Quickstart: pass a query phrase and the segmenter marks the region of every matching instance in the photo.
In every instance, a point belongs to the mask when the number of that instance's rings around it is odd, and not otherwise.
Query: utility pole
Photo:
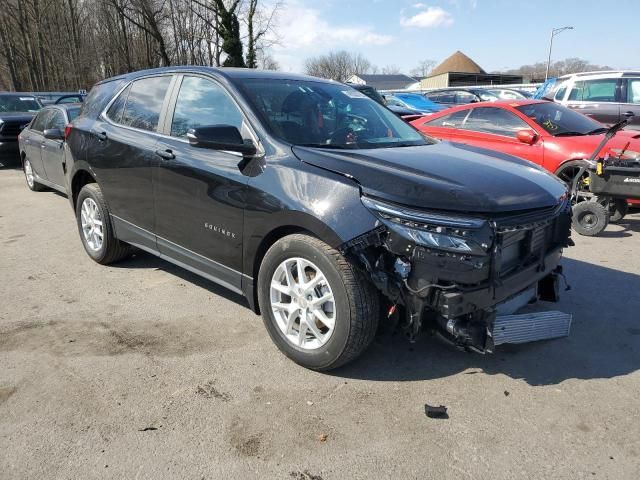
[[[566,30],[571,30],[575,28],[572,26],[564,26],[566,27],[554,28],[553,28],[551,32],[549,49],[547,67],[546,65],[545,82],[548,78],[550,65],[552,48],[553,44],[553,40],[554,36]]]

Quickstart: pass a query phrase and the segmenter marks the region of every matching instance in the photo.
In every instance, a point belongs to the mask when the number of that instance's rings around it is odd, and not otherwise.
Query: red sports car
[[[410,123],[419,130],[433,137],[499,151],[529,160],[548,169],[567,181],[573,178],[580,166],[580,160],[590,156],[603,138],[606,127],[586,116],[552,102],[531,100],[483,102],[456,107],[415,120]],[[623,151],[623,158],[640,159],[640,139],[637,131],[620,131],[604,148],[601,154],[619,155]]]

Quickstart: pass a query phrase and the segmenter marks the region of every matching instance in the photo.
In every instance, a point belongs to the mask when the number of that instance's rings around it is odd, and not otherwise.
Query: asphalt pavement
[[[596,239],[574,235],[576,246],[566,250],[563,262],[571,289],[554,308],[574,314],[571,336],[567,338],[518,346],[504,346],[492,355],[462,353],[426,335],[413,345],[400,335],[379,335],[372,347],[356,362],[328,374],[304,370],[280,354],[242,297],[143,252],[109,268],[96,264],[83,252],[69,200],[56,192],[29,192],[19,169],[0,169],[0,478],[5,479],[314,479],[638,479],[640,468],[640,213],[634,213]],[[425,404],[447,406],[449,419],[436,419],[425,416]]]

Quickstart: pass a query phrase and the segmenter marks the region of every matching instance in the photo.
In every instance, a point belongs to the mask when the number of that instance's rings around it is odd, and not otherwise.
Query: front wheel
[[[595,236],[605,230],[609,222],[609,210],[596,201],[582,201],[574,206],[572,210],[572,221],[573,227],[580,235],[589,236]]]
[[[295,234],[280,239],[269,249],[264,258],[258,276],[258,290],[259,302],[266,328],[272,339],[283,353],[300,365],[315,370],[331,370],[347,363],[359,356],[373,340],[377,329],[379,310],[379,295],[377,291],[358,269],[345,257],[325,243],[309,235]]]

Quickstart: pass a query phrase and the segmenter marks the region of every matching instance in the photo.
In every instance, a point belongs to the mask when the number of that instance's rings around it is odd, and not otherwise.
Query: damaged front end
[[[558,301],[559,279],[562,274],[560,263],[563,248],[572,245],[570,237],[571,209],[569,200],[565,195],[555,207],[500,215],[467,217],[415,210],[369,197],[362,197],[363,204],[380,219],[377,228],[342,245],[342,253],[358,260],[373,282],[388,300],[388,315],[401,321],[412,341],[423,328],[433,330],[459,347],[480,352],[491,352],[497,343],[508,341],[509,335],[502,325],[503,318],[499,316],[500,332],[495,336],[497,315],[509,314],[535,300]],[[517,330],[515,337],[536,339],[549,338],[548,332],[528,337]],[[527,318],[521,318],[515,321],[525,325]]]

